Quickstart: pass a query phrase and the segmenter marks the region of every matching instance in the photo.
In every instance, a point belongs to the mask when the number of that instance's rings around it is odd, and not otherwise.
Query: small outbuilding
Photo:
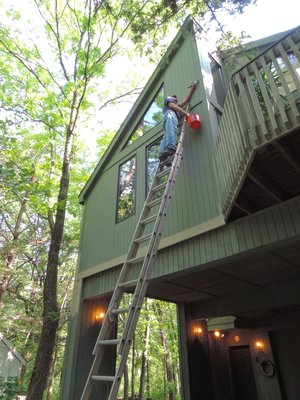
[[[9,342],[0,331],[0,381],[4,381],[10,378],[19,378],[21,373],[22,368],[25,364],[25,360],[22,357],[17,351]]]

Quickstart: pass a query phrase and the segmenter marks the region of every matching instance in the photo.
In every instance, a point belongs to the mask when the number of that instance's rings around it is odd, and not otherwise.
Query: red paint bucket
[[[200,118],[198,114],[190,114],[188,118],[187,119],[188,124],[189,124],[192,129],[198,129],[200,128],[202,124]]]

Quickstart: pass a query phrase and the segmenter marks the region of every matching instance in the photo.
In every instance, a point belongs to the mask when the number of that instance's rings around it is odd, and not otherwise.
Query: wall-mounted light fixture
[[[234,341],[237,343],[240,342],[240,336],[239,335],[235,335],[234,337]]]
[[[202,335],[203,331],[202,327],[198,326],[194,328],[193,332],[195,337],[200,339]]]
[[[261,341],[257,340],[255,343],[255,346],[257,350],[263,350],[263,343]]]
[[[256,361],[259,365],[260,369],[260,372],[265,376],[269,378],[274,376],[275,374],[275,367],[273,361],[270,360],[264,350],[265,344],[262,340],[258,340],[256,341],[255,342],[255,347],[257,351],[256,360]]]
[[[105,317],[105,312],[101,310],[98,310],[96,313],[95,318],[95,322],[98,323],[102,323]]]
[[[214,333],[214,335],[216,339],[220,339],[224,338],[225,334],[219,330],[215,330]]]

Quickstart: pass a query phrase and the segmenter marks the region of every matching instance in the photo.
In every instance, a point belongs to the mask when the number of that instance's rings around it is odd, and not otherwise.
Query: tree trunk
[[[49,379],[47,389],[47,393],[46,400],[51,400],[52,398],[53,392],[53,388],[55,373],[55,366],[57,361],[58,353],[58,348],[57,344],[58,340],[58,336],[56,339],[55,346],[55,348],[53,357],[50,368],[48,369],[50,370],[49,375]]]
[[[132,361],[131,378],[131,398],[134,399],[135,393],[134,389],[135,373],[134,369],[135,367],[135,334],[133,335],[132,348]]]
[[[128,366],[126,363],[124,371],[124,397],[123,395],[124,400],[128,400],[129,394],[129,381],[128,370]]]
[[[145,389],[144,391],[145,385],[145,381],[147,369],[148,361],[148,356],[147,358],[149,345],[150,329],[149,319],[148,304],[148,299],[146,299],[145,310],[147,311],[146,318],[146,326],[144,334],[144,346],[145,346],[142,354],[141,367],[140,383],[139,390],[139,400],[144,400],[145,396],[144,397]]]
[[[60,186],[57,204],[55,220],[52,232],[47,264],[46,275],[43,294],[43,322],[41,336],[28,391],[28,400],[42,400],[44,391],[47,385],[49,374],[49,369],[51,362],[56,340],[56,335],[59,324],[59,310],[57,302],[57,277],[59,260],[59,256],[65,220],[66,208],[70,177],[70,169],[73,134],[69,127],[67,134]]]
[[[160,305],[160,304],[157,305],[158,313],[160,320],[161,324],[161,328],[160,332],[161,340],[164,351],[164,367],[166,384],[165,393],[169,400],[174,400],[175,398],[174,394],[174,390],[172,390],[172,387],[174,383],[173,378],[172,364],[171,361],[169,354],[169,348],[168,346],[166,330],[164,328],[164,323],[163,310]]]
[[[146,385],[147,399],[151,398],[150,397],[150,383],[149,368],[149,361],[147,364],[147,376]]]

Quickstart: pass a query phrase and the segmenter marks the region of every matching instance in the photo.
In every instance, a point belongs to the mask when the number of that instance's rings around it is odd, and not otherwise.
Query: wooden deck
[[[225,218],[231,220],[244,216],[294,197],[300,195],[300,137],[300,27],[260,55],[234,74],[229,86],[219,130],[214,157],[214,163],[221,196],[221,209]]]

